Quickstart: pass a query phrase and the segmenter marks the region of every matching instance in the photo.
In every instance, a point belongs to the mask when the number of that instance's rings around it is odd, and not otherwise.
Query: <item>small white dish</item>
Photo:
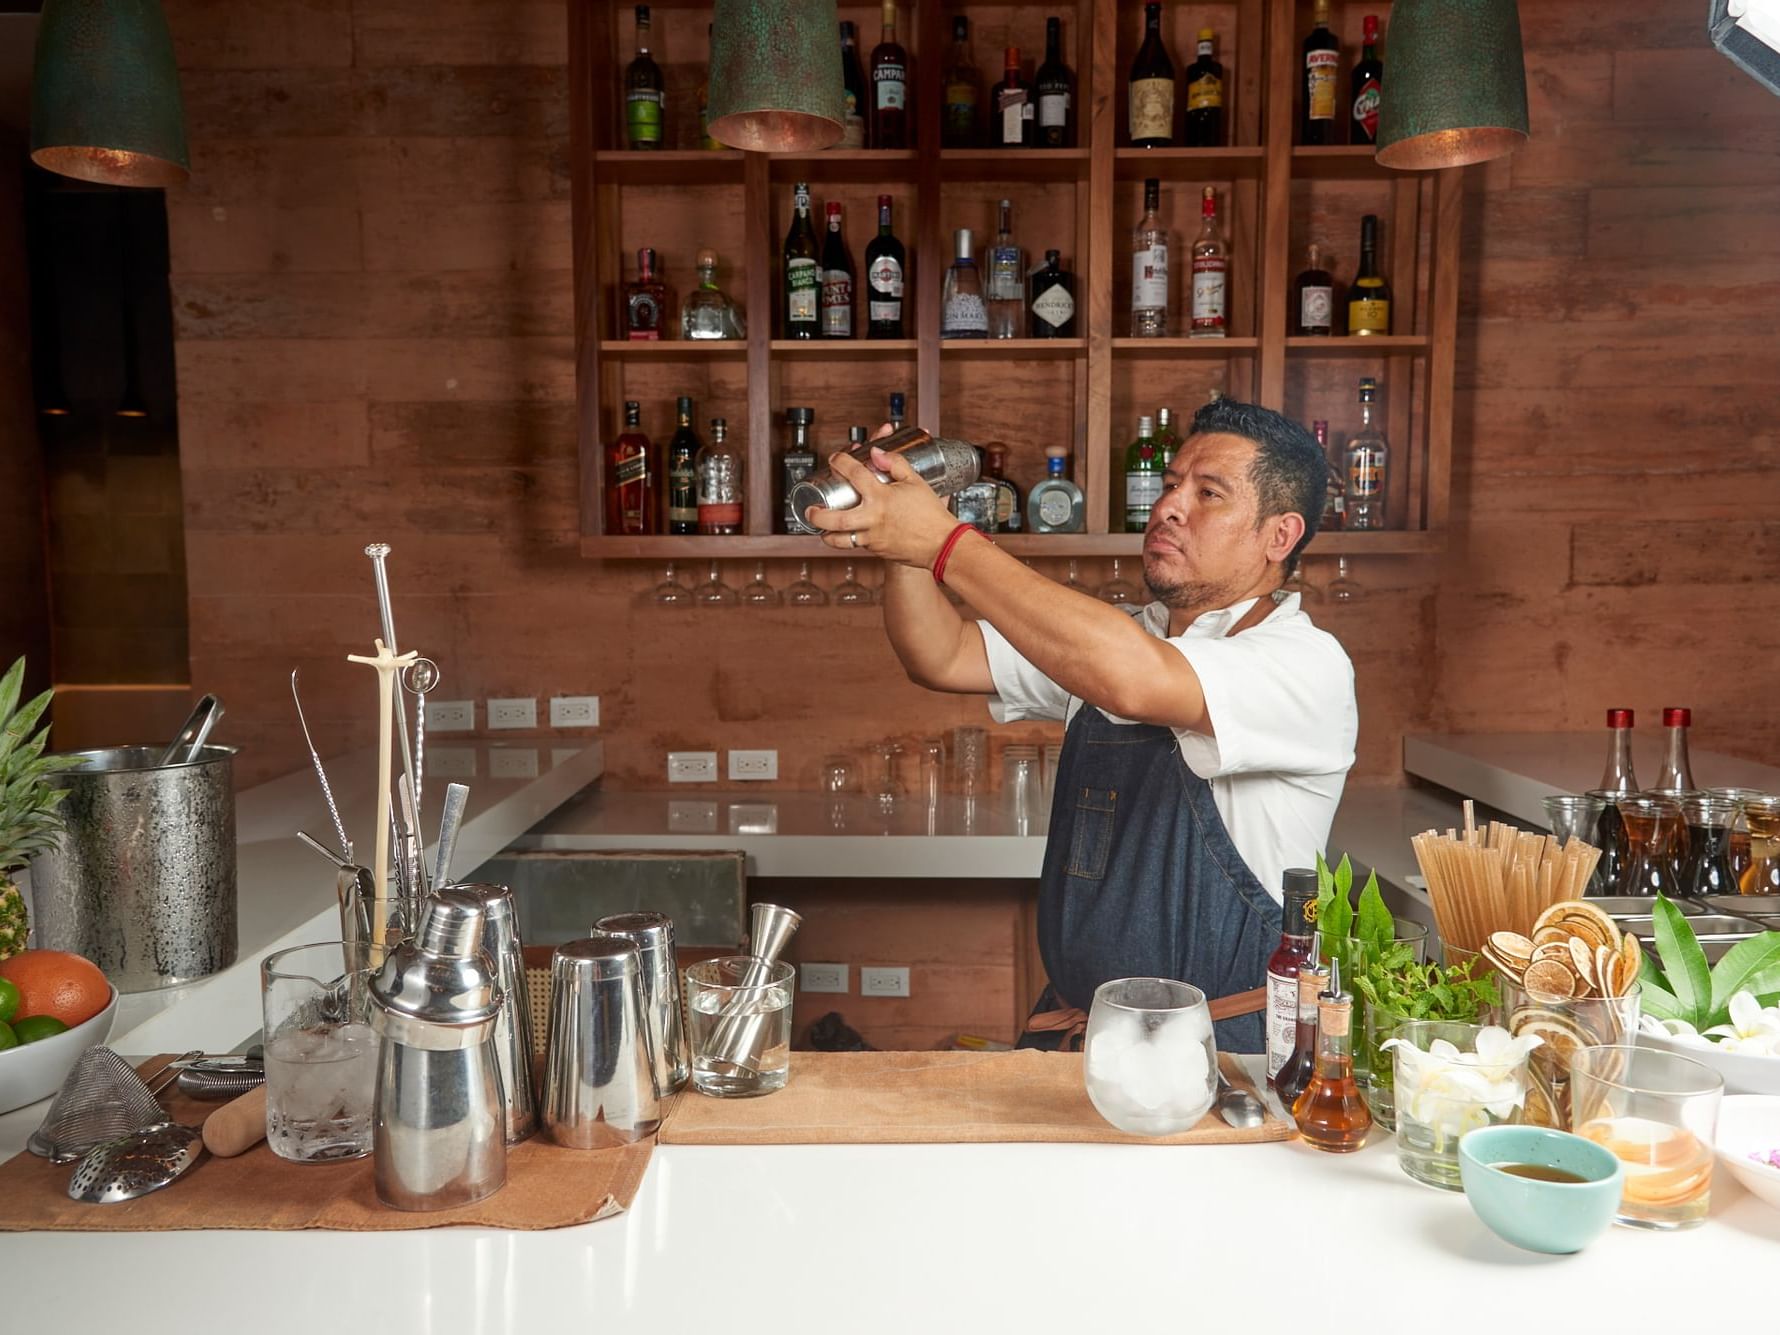
[[[1694,1043],[1672,1037],[1640,1031],[1636,1037],[1639,1044],[1699,1061],[1717,1071],[1723,1077],[1726,1095],[1765,1095],[1780,1096],[1780,1057],[1759,1056],[1723,1050],[1716,1044]]]
[[[1719,1161],[1740,1183],[1770,1206],[1780,1211],[1780,1168],[1749,1157],[1757,1153],[1768,1154],[1780,1149],[1780,1096],[1758,1095],[1728,1095],[1722,1101],[1718,1120],[1715,1147]]]
[[[57,1091],[84,1051],[109,1039],[119,1000],[117,988],[111,987],[109,1001],[105,1008],[87,1021],[64,1032],[35,1042],[0,1051],[0,1113],[8,1112],[51,1096]]]

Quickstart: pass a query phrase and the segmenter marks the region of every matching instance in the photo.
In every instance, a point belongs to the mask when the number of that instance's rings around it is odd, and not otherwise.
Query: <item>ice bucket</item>
[[[31,874],[35,945],[78,953],[93,961],[121,992],[145,991],[192,982],[230,966],[237,956],[236,822],[232,772],[233,747],[205,746],[191,762],[158,766],[159,747],[135,746],[72,753],[85,761],[83,767],[52,776],[48,781],[69,790],[59,809],[67,828],[54,847],[33,860]]]

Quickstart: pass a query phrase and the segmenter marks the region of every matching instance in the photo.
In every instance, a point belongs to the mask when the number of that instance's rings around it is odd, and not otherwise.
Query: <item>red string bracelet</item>
[[[932,570],[933,578],[936,584],[943,584],[943,571],[955,547],[965,534],[976,531],[973,524],[966,522],[960,522],[953,529],[943,544],[935,560]]]

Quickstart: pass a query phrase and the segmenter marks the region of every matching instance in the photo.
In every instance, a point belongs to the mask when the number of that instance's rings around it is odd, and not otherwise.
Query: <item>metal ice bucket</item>
[[[54,847],[37,856],[30,870],[37,946],[75,952],[92,960],[121,992],[144,991],[193,982],[230,966],[237,957],[236,829],[231,747],[208,745],[190,762],[159,767],[160,747],[136,746],[77,752],[85,766],[51,776],[48,781],[69,791],[58,809],[67,828]]]

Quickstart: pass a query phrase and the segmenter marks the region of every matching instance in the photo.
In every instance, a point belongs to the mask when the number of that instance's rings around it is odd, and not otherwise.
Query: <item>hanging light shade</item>
[[[158,0],[45,0],[38,29],[32,82],[31,157],[41,167],[75,178],[114,185],[161,187],[180,183],[189,176],[189,162],[178,76],[171,40]]]
[[[1423,170],[1461,166],[1506,155],[1526,141],[1528,130],[1525,70],[1516,0],[1398,0],[1391,10],[1386,84],[1381,104],[1376,161],[1389,168]]]
[[[844,87],[840,56],[839,23],[835,0],[716,0],[713,11],[708,114],[711,137],[733,148],[754,151],[814,151],[836,144],[844,131]]]

